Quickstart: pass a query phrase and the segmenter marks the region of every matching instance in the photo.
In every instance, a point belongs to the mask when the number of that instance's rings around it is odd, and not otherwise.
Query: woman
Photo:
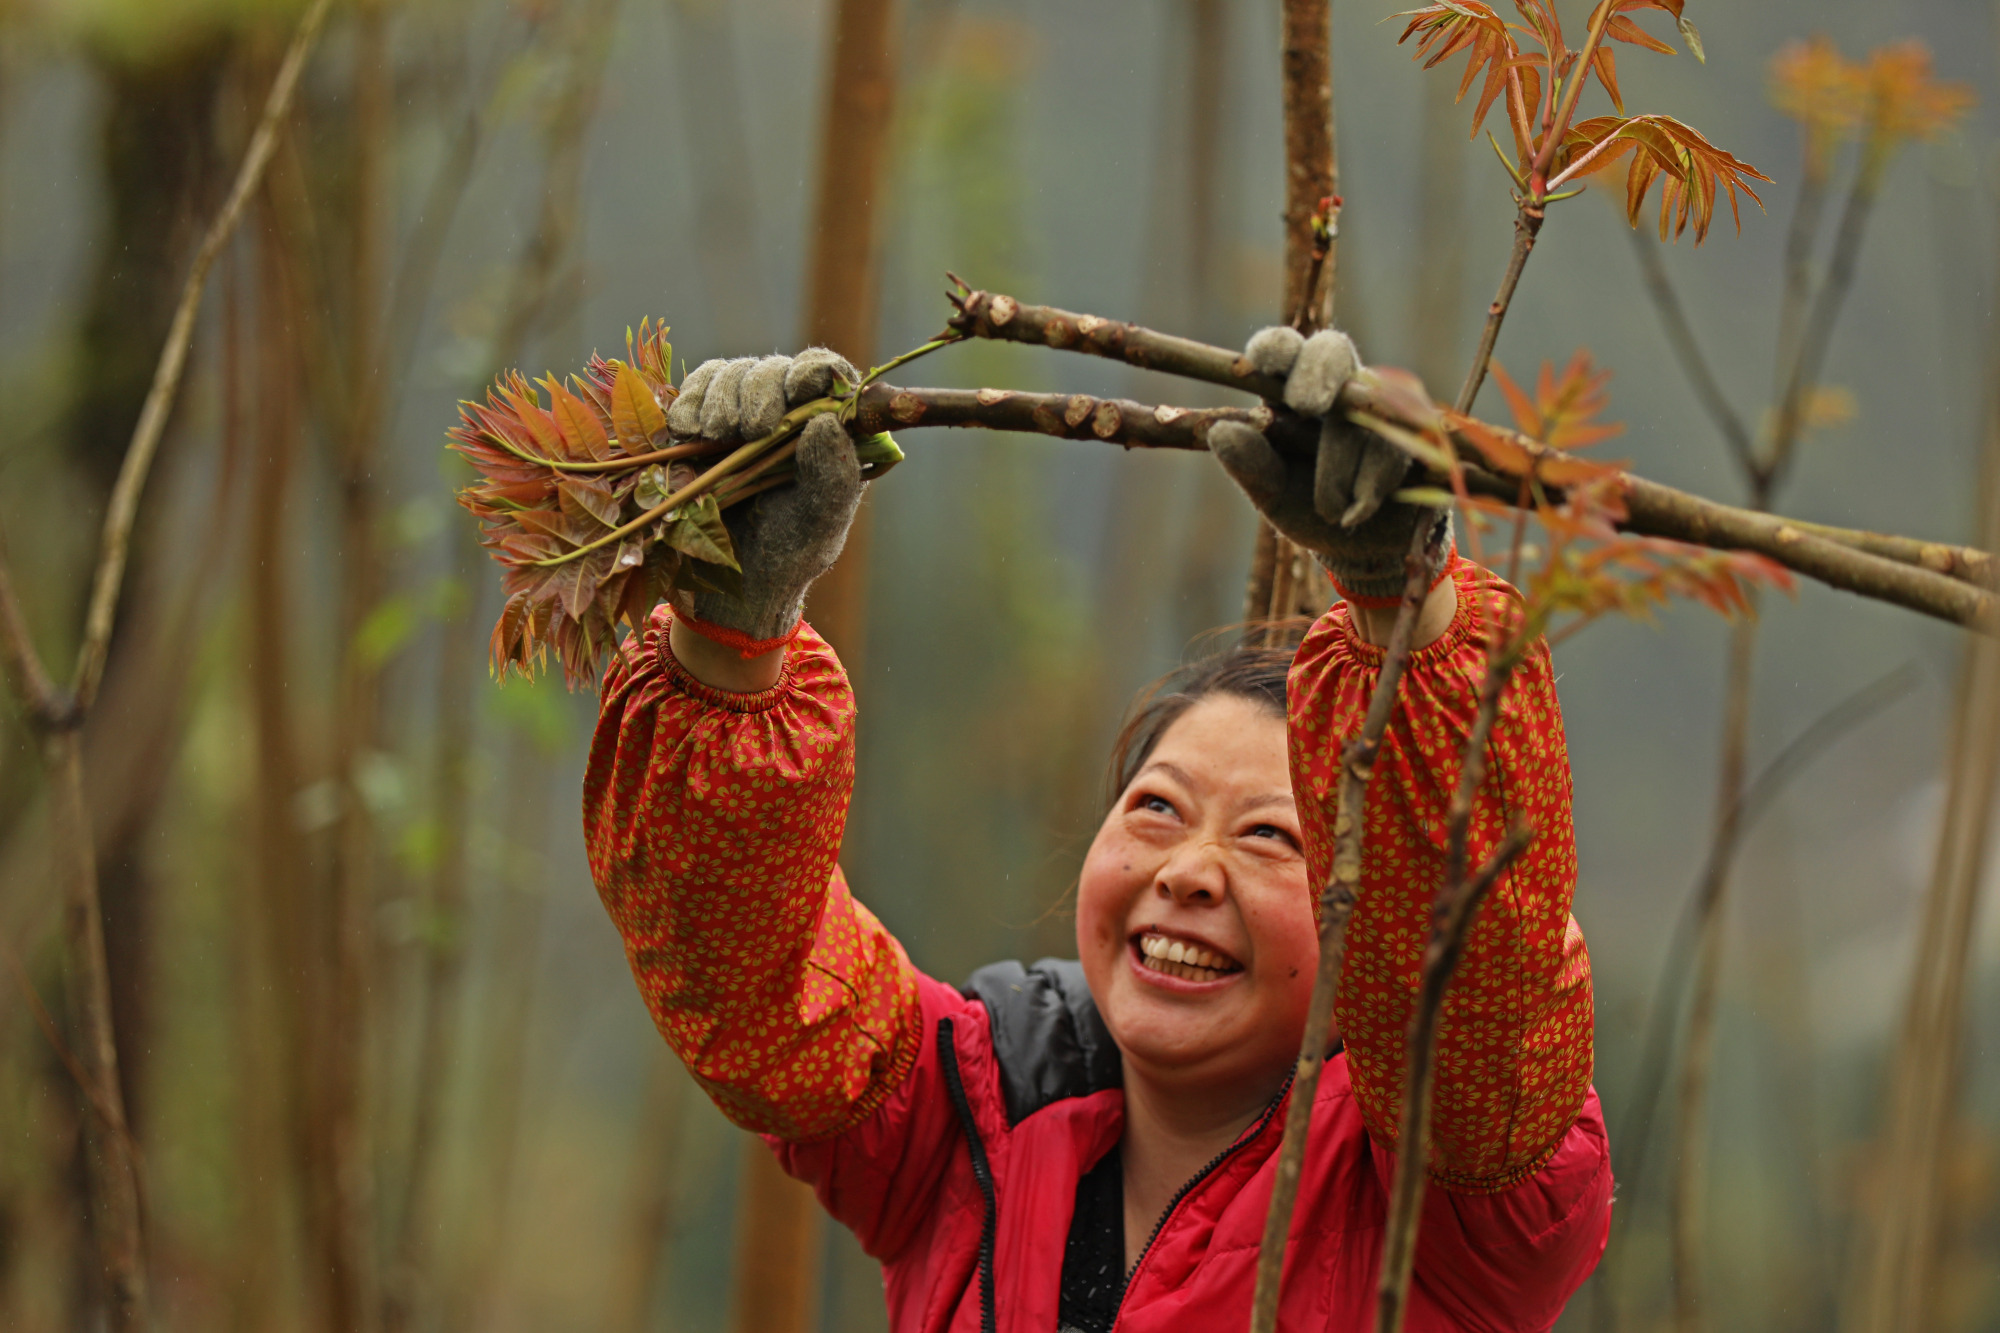
[[[862,488],[851,442],[833,419],[818,417],[800,442],[797,484],[769,492],[729,520],[745,576],[741,597],[705,593],[659,611],[608,672],[584,798],[593,873],[658,1027],[722,1111],[757,1132],[883,1264],[893,1330],[1242,1330],[1317,953],[1314,904],[1331,862],[1338,753],[1367,709],[1415,526],[1428,523],[1434,581],[1370,794],[1361,886],[1335,1015],[1345,1044],[1319,1085],[1280,1315],[1284,1329],[1370,1328],[1400,1110],[1403,1042],[1444,848],[1442,828],[1482,670],[1482,644],[1513,593],[1453,551],[1443,517],[1389,500],[1407,467],[1387,443],[1330,417],[1311,468],[1291,466],[1254,430],[1216,428],[1213,450],[1269,520],[1325,562],[1347,600],[1317,621],[1286,673],[1282,655],[1239,650],[1144,706],[1121,740],[1114,800],[1082,866],[1077,893],[1078,961],[987,967],[958,989],[924,977],[847,887],[836,863],[854,771],[854,699],[836,657],[799,619],[806,588],[837,556]],[[1507,693],[1472,828],[1476,859],[1518,818],[1535,825],[1534,844],[1492,891],[1443,1014],[1428,1195],[1407,1325],[1411,1329],[1545,1330],[1602,1253],[1610,1216],[1610,1162],[1591,1077],[1591,1004],[1587,956],[1569,910],[1575,879],[1568,764],[1546,648],[1538,648]],[[853,369],[819,349],[800,356],[701,365],[668,415],[676,432],[722,441],[755,435]],[[1265,330],[1245,354],[1286,383],[1294,410],[1325,417],[1357,363],[1344,335]]]

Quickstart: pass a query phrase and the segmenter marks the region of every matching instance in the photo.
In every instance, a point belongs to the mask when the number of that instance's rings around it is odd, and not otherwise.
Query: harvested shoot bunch
[[[595,357],[565,385],[550,374],[533,386],[517,371],[505,372],[487,392],[485,404],[462,402],[459,423],[448,432],[450,443],[481,475],[457,498],[481,523],[481,542],[504,569],[505,607],[489,642],[492,669],[502,675],[510,666],[531,677],[552,646],[571,688],[592,683],[622,621],[638,629],[654,605],[673,589],[739,590],[740,569],[721,511],[790,479],[797,434],[806,421],[828,411],[850,416],[857,386],[838,385],[831,396],[794,408],[771,434],[738,446],[669,438],[665,412],[676,397],[667,328],[643,320],[622,361]],[[878,476],[902,456],[885,433],[866,440],[858,449],[866,478]]]

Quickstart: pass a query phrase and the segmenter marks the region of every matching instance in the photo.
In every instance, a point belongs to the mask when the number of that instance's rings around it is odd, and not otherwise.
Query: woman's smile
[[[1206,993],[1220,989],[1244,972],[1242,965],[1222,951],[1196,939],[1166,930],[1147,928],[1132,937],[1132,960],[1144,979],[1171,992]]]

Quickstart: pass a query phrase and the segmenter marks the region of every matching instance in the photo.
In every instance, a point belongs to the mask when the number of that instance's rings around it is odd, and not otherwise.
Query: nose
[[[1228,878],[1221,847],[1213,838],[1199,837],[1184,841],[1163,864],[1155,876],[1154,891],[1182,905],[1212,905],[1225,899],[1228,888]]]

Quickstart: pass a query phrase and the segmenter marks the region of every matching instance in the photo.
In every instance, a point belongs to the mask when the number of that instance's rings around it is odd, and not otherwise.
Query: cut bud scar
[[[1186,980],[1211,981],[1242,970],[1241,965],[1226,956],[1212,950],[1154,932],[1147,932],[1138,940],[1142,966]]]

